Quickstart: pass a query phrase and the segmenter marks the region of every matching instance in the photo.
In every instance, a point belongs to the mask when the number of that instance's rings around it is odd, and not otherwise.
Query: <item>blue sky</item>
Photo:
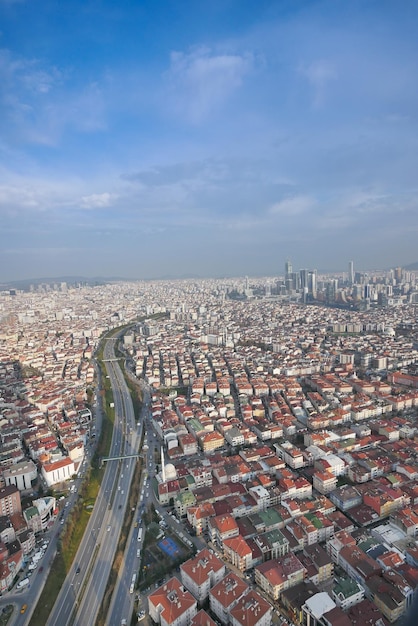
[[[152,278],[164,276],[281,275],[286,257],[292,260],[294,268],[345,269],[352,258],[356,269],[384,268],[417,262],[418,208],[418,4],[413,0],[274,0],[93,0],[0,0],[0,280],[70,275]]]

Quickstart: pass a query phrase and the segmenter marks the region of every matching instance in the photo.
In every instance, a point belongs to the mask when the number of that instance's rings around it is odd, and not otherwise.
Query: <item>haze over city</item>
[[[61,275],[120,276],[133,279],[166,276],[270,275],[283,272],[284,259],[291,258],[295,268],[309,267],[332,271],[345,270],[351,258],[358,269],[387,268],[415,263],[418,222],[417,199],[417,3],[412,1],[287,1],[101,2],[0,0],[0,281]]]

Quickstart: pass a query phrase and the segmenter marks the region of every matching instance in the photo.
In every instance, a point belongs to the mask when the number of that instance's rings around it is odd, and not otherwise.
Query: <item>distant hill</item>
[[[11,289],[28,290],[32,284],[33,286],[44,285],[49,285],[65,283],[69,286],[78,285],[89,285],[94,286],[106,284],[110,282],[122,281],[124,279],[116,277],[114,278],[110,278],[96,277],[88,278],[80,276],[64,276],[60,277],[48,277],[27,279],[6,281],[7,282],[0,283],[0,289]]]
[[[416,262],[403,267],[405,268],[404,269],[408,271],[418,271],[418,262]]]

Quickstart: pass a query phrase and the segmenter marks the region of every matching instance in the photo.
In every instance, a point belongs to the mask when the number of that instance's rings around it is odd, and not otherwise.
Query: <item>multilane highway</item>
[[[137,578],[142,548],[142,540],[138,541],[138,533],[142,530],[142,538],[145,534],[145,530],[142,527],[142,521],[141,517],[143,508],[145,505],[144,498],[145,490],[149,488],[149,479],[147,476],[147,472],[143,472],[140,487],[141,496],[138,500],[134,515],[136,522],[131,529],[126,546],[123,562],[120,568],[114,590],[111,603],[106,620],[106,626],[112,626],[120,624],[122,619],[126,619],[129,625],[130,619],[133,611],[135,598],[135,583],[132,590],[132,583],[134,574]],[[143,403],[140,421],[141,428],[145,425],[149,416],[149,405],[150,401],[148,389],[143,385]],[[145,442],[146,440],[149,450],[152,436],[151,431],[147,429]],[[147,458],[144,454],[145,461],[147,462]]]
[[[125,512],[127,500],[136,462],[136,458],[125,458],[107,462],[101,487],[85,533],[71,568],[47,622],[47,626],[61,626],[69,623],[79,626],[95,623],[104,595],[116,550]],[[110,452],[110,457],[127,456],[137,454],[141,437],[140,428],[136,424],[131,397],[118,363],[109,359],[115,359],[114,348],[115,339],[108,339],[104,351],[107,374],[112,385],[115,409],[115,420]]]

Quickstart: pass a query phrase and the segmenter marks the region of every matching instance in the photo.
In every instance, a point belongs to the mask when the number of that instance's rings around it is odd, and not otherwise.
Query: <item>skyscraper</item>
[[[354,265],[353,261],[349,261],[348,268],[348,279],[349,285],[353,285],[354,283]]]
[[[291,277],[292,271],[292,265],[291,261],[287,260],[286,259],[285,266],[285,279],[287,279]]]
[[[303,290],[308,288],[308,282],[309,270],[307,269],[302,269],[299,271],[300,279],[300,288]]]
[[[315,269],[310,271],[309,270],[308,279],[308,294],[314,299],[316,299],[317,291],[317,270]]]

